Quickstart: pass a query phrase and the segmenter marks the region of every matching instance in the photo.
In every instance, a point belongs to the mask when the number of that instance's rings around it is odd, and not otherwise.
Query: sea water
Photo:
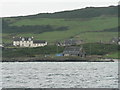
[[[118,88],[118,63],[116,62],[5,62],[3,63],[2,64],[2,80],[2,86],[0,87],[7,88]]]

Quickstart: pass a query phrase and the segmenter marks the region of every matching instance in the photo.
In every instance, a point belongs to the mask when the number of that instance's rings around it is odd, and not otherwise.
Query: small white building
[[[3,48],[4,47],[1,43],[0,46],[0,48]]]
[[[120,45],[120,40],[119,38],[118,45]]]
[[[18,38],[13,37],[13,46],[24,47],[42,47],[47,45],[47,42],[42,40],[33,40],[33,36],[32,38],[28,37],[18,37],[20,38],[16,37]]]
[[[112,38],[113,39],[109,42],[112,44],[116,44],[120,45],[120,37],[116,37]]]

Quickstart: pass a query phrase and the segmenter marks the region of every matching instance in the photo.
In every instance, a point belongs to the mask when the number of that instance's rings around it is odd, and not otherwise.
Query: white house
[[[47,42],[46,41],[38,40],[33,40],[33,36],[32,38],[28,37],[16,37],[18,38],[13,37],[13,44],[14,46],[25,47],[40,47],[48,45],[47,44]]]

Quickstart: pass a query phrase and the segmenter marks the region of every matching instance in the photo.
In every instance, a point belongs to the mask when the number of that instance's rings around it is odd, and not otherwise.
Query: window
[[[27,39],[30,41],[31,41],[31,38]]]
[[[26,39],[22,38],[22,42],[23,41]]]

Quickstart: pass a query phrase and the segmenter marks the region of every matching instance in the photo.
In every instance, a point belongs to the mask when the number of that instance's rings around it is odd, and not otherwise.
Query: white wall
[[[13,45],[15,46],[26,47],[37,47],[46,46],[47,44],[47,42],[43,43],[33,43],[33,41],[13,41]]]

